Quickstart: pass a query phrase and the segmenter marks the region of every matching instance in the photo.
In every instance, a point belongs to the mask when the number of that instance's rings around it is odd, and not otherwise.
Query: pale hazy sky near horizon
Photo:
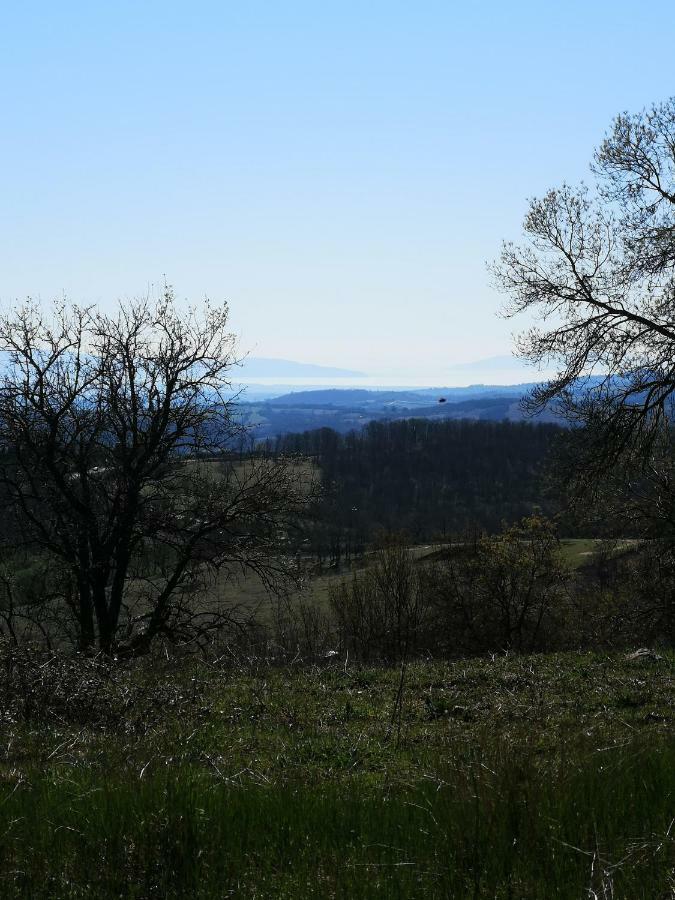
[[[452,364],[509,352],[512,324],[495,316],[501,298],[490,288],[484,262],[497,254],[501,238],[517,238],[528,198],[562,182],[588,177],[588,162],[615,113],[637,109],[675,93],[675,5],[659,0],[640,7],[624,2],[370,2],[119,2],[107,4],[64,1],[1,5],[0,86],[2,97],[0,252],[0,303],[29,295],[111,305],[120,297],[139,295],[166,276],[181,297],[227,299],[242,347],[260,355],[364,370],[373,375],[439,374]]]

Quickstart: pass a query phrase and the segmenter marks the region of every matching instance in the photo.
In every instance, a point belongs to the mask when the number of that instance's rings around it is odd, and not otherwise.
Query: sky
[[[505,321],[497,315],[502,299],[491,286],[485,262],[497,256],[502,239],[518,239],[527,199],[563,182],[587,178],[592,153],[618,111],[636,111],[675,92],[675,4],[654,0],[642,11],[632,2],[380,2],[153,2],[80,3],[64,1],[0,4],[0,304],[31,296],[47,301],[64,296],[110,309],[121,298],[145,294],[168,280],[180,299],[227,301],[242,352],[354,369],[401,383],[442,374],[454,365],[510,352],[512,331],[527,323]]]

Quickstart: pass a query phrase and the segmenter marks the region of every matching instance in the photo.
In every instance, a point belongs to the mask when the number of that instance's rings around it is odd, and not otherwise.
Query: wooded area
[[[329,429],[289,435],[265,444],[265,451],[276,457],[289,454],[312,458],[320,468],[323,495],[315,507],[315,519],[303,526],[309,549],[322,561],[335,562],[362,553],[367,545],[385,532],[405,534],[411,542],[447,540],[459,534],[498,531],[503,523],[513,523],[538,509],[548,516],[560,510],[561,502],[548,488],[547,465],[563,430],[555,425],[505,422],[455,421],[432,422],[421,419],[407,419],[385,423],[369,423],[362,431],[341,435]]]

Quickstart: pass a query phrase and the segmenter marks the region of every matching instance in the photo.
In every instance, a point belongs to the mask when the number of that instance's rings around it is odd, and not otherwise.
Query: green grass
[[[583,897],[585,889],[613,885],[613,896],[653,899],[664,895],[673,862],[673,836],[666,835],[675,787],[675,748],[646,746],[601,757],[570,755],[551,772],[545,767],[531,771],[532,760],[510,751],[454,757],[434,777],[410,786],[397,784],[369,794],[328,784],[238,788],[202,777],[174,778],[163,772],[141,781],[102,782],[84,773],[59,782],[47,782],[15,792],[3,805],[6,896],[58,897],[221,897],[230,895],[256,897]]]
[[[596,539],[564,539],[560,541],[560,550],[562,559],[572,568],[578,568],[583,565],[588,563],[596,549],[598,544]]]
[[[231,610],[235,618],[244,621],[247,617],[254,616],[262,625],[268,625],[274,620],[279,602],[283,607],[288,604],[292,606],[302,599],[310,601],[323,611],[328,609],[331,587],[337,586],[346,578],[351,578],[353,574],[362,571],[364,563],[361,559],[350,563],[342,563],[339,569],[329,569],[322,572],[314,572],[307,575],[303,587],[299,590],[293,591],[287,601],[281,601],[271,593],[256,574],[251,572],[239,573],[233,577],[228,573],[221,574],[207,589],[202,591],[202,602],[205,607],[212,605]]]
[[[581,538],[577,539],[561,539],[560,548],[562,559],[572,568],[579,568],[591,562],[594,555],[603,543],[600,539]],[[622,539],[615,542],[614,554],[619,555],[636,547],[640,542],[632,539]]]
[[[583,898],[665,900],[675,889],[675,744],[672,731],[673,656],[635,661],[595,653],[414,664],[407,673],[400,730],[390,728],[398,672],[345,666],[231,672],[202,662],[141,664],[82,684],[94,710],[103,703],[109,714],[82,720],[83,701],[75,702],[65,690],[59,701],[35,709],[28,721],[8,708],[0,765],[0,895],[8,897],[256,897]]]
[[[599,539],[587,538],[565,538],[560,540],[560,555],[562,559],[570,568],[575,569],[588,564],[601,543]],[[446,558],[448,545],[440,544],[413,546],[409,549],[416,560],[423,561],[431,561]],[[619,546],[627,546],[632,545],[636,542],[626,540],[621,542]]]

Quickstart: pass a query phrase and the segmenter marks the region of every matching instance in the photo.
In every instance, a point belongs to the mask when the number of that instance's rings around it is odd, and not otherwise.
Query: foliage
[[[497,652],[543,652],[558,649],[616,649],[640,646],[672,646],[675,578],[672,554],[658,542],[632,539],[559,541],[552,521],[533,516],[494,535],[460,535],[451,543],[412,547],[401,542],[401,536],[391,536],[351,568],[348,574],[319,574],[307,580],[302,593],[289,596],[273,618],[273,651],[276,661],[320,660],[340,651],[357,660],[399,662],[407,659],[464,657]]]
[[[308,545],[321,561],[341,562],[363,552],[368,544],[376,543],[380,532],[406,532],[414,542],[443,539],[472,530],[497,531],[503,521],[512,523],[540,508],[549,515],[559,508],[555,497],[547,495],[545,465],[550,452],[563,430],[550,424],[468,421],[436,421],[409,419],[382,423],[370,423],[361,431],[343,435],[326,428],[278,439],[276,447],[278,452],[315,458],[322,470],[323,494],[312,527],[305,530]]]
[[[622,542],[608,541],[600,544],[571,593],[573,616],[569,623],[568,631],[574,634],[576,625],[579,645],[598,647],[626,646],[636,642],[650,646],[673,646],[675,639],[675,559],[672,549],[656,541],[642,541],[622,546]]]
[[[445,634],[446,646],[455,652],[515,651],[530,652],[543,649],[560,639],[554,623],[559,609],[564,604],[568,573],[560,558],[558,542],[552,523],[537,516],[532,516],[494,536],[484,536],[473,542],[466,541],[451,549],[444,560],[426,575],[426,589],[432,597],[438,620],[436,632]]]

